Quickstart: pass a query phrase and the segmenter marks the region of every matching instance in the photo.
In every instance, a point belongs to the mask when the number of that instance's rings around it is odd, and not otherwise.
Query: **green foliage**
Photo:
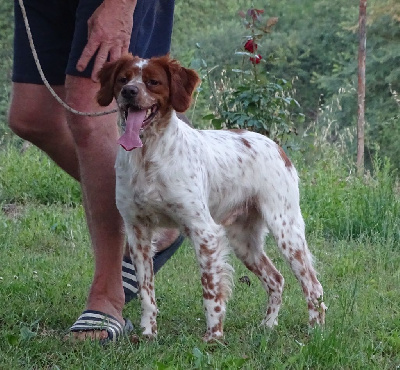
[[[253,131],[266,135],[278,142],[282,142],[289,135],[296,130],[294,125],[293,118],[294,114],[289,110],[298,107],[296,100],[287,95],[287,91],[292,87],[288,81],[276,79],[276,82],[269,82],[261,83],[259,79],[257,84],[252,81],[244,81],[233,89],[226,89],[219,92],[216,104],[217,113],[205,116],[206,119],[211,118],[214,127],[219,128],[223,126],[229,128],[247,129]]]
[[[358,39],[357,31],[358,17],[358,3],[341,0],[334,2],[323,0],[317,2],[310,0],[300,2],[293,0],[286,0],[280,2],[254,3],[254,7],[265,9],[266,13],[276,16],[280,19],[274,31],[259,44],[260,49],[265,50],[268,55],[261,69],[271,76],[278,76],[288,81],[293,81],[293,91],[289,94],[299,102],[306,117],[306,123],[319,119],[320,110],[330,101],[340,98],[341,106],[330,114],[341,131],[355,126],[357,121],[357,71]],[[400,90],[399,82],[400,46],[399,8],[395,0],[378,0],[368,5],[366,88],[366,108],[367,134],[366,157],[369,162],[377,147],[382,155],[389,157],[394,166],[400,167],[399,143],[399,104],[396,97]],[[241,32],[237,12],[248,7],[250,3],[225,0],[227,1],[215,3],[211,10],[206,6],[198,13],[197,8],[203,7],[203,3],[177,1],[177,25],[172,53],[188,65],[195,55],[195,44],[199,43],[202,48],[201,58],[206,60],[210,70],[217,66],[222,66],[228,70],[235,68],[236,60],[230,51],[237,47]],[[194,113],[195,123],[199,124],[201,115],[208,115],[208,94],[206,97],[199,96],[196,106],[203,114]],[[213,78],[219,85],[221,72],[217,67],[213,72]],[[205,14],[198,18],[191,14]],[[190,19],[190,33],[186,30]]]
[[[233,1],[223,1],[217,2],[210,0],[206,0],[201,2],[193,0],[176,0],[175,15],[175,19],[171,52],[176,57],[184,64],[190,65],[195,51],[195,45],[198,44],[207,49],[207,60],[210,66],[213,66],[220,63],[224,65],[228,64],[231,59],[232,51],[237,44],[237,40],[241,33],[237,13],[242,8],[250,7],[248,2],[243,0]]]
[[[340,96],[341,102],[340,108],[332,112],[332,118],[338,122],[339,127],[343,130],[356,125],[357,119],[357,66],[358,44],[357,24],[358,20],[358,4],[342,1],[331,3],[322,1],[312,7],[304,6],[299,16],[295,13],[286,13],[286,22],[281,16],[279,25],[284,27],[281,34],[275,33],[271,35],[270,45],[277,57],[271,68],[273,72],[277,70],[299,77],[295,86],[297,91],[296,98],[311,118],[319,116],[319,106]],[[367,28],[366,88],[367,156],[375,153],[376,143],[380,148],[380,153],[389,157],[396,167],[400,167],[400,156],[391,149],[398,146],[397,126],[399,113],[399,105],[395,100],[391,91],[399,91],[400,39],[399,19],[392,18],[389,6],[379,14],[375,14],[374,20]],[[304,23],[311,19],[316,20],[308,28]],[[382,131],[386,131],[386,135],[378,135]],[[287,28],[289,23],[293,29]],[[286,74],[279,74],[286,78]]]
[[[369,174],[362,179],[355,176],[351,166],[347,168],[341,164],[342,158],[333,159],[335,154],[331,151],[317,160],[316,160],[312,169],[309,168],[301,173],[303,195],[304,195],[302,208],[308,229],[320,232],[324,237],[344,239],[356,239],[364,237],[386,241],[388,246],[398,247],[400,240],[400,198],[396,191],[397,174],[388,160],[382,161],[378,159],[374,161],[373,174]]]
[[[290,82],[269,75],[263,67],[264,59],[263,51],[258,46],[266,35],[270,33],[277,22],[277,18],[266,19],[261,16],[265,11],[251,8],[245,13],[240,13],[247,34],[238,40],[240,50],[234,53],[236,58],[240,57],[241,61],[235,69],[225,65],[218,69],[223,71],[219,77],[215,72],[216,67],[209,69],[206,60],[200,58],[192,62],[192,67],[197,66],[204,74],[204,79],[208,82],[208,86],[202,86],[202,94],[211,94],[211,106],[212,112],[202,118],[210,121],[215,128],[245,129],[266,135],[280,143],[287,140],[290,135],[296,132],[295,122],[298,118],[302,119],[304,115],[295,113],[299,106],[296,100],[291,96],[292,86]]]

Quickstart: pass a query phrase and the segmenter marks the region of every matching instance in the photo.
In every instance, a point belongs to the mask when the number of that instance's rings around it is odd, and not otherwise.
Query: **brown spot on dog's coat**
[[[280,285],[282,282],[282,276],[278,273],[274,273],[274,278],[276,282]]]
[[[241,138],[242,143],[248,148],[250,149],[251,148],[251,144],[250,143],[247,139],[243,138]]]
[[[288,168],[292,167],[292,164],[290,160],[287,156],[285,152],[282,148],[283,147],[278,146],[278,150],[281,157],[284,162],[286,167]]]
[[[295,255],[294,253],[294,258],[301,263],[303,263],[302,251],[300,250],[296,250]]]

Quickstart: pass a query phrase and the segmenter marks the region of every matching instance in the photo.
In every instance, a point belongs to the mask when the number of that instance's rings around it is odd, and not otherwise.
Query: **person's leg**
[[[99,311],[115,317],[118,321],[123,322],[122,313],[124,302],[121,273],[123,248],[125,239],[122,230],[122,221],[115,203],[115,176],[114,165],[117,148],[116,144],[118,133],[115,114],[97,117],[88,117],[67,113],[67,119],[76,147],[76,151],[80,167],[81,183],[87,221],[95,258],[95,269],[94,278],[87,302],[87,309]],[[66,75],[66,103],[79,111],[91,112],[103,110],[96,103],[95,96],[99,88],[98,84],[87,78]],[[92,336],[93,332],[75,333],[76,338]],[[103,332],[100,336],[108,334]]]
[[[95,275],[86,307],[114,316],[122,323],[122,308],[124,304],[124,294],[122,289],[121,272],[122,248],[124,241],[119,213],[116,209],[114,198],[115,177],[113,168],[115,157],[116,117],[104,117],[97,119],[90,119],[72,115],[68,116],[70,123],[68,127],[64,108],[57,104],[44,85],[14,83],[9,115],[9,125],[16,134],[36,145],[50,156],[59,166],[76,179],[80,179],[80,169],[82,169],[82,186],[86,208],[89,228],[95,252]],[[97,89],[89,79],[81,78],[78,93],[70,93],[67,99],[78,108],[95,110],[93,97]],[[107,332],[89,332],[85,334],[94,337],[107,337]],[[60,96],[65,97],[64,87],[59,86],[55,88]],[[77,153],[81,159],[79,165]]]
[[[54,162],[75,179],[79,180],[79,169],[75,149],[75,145],[69,128],[67,124],[64,108],[56,102],[46,87],[42,85],[31,84],[27,83],[13,83],[8,119],[11,130],[20,137],[34,144],[46,153]],[[55,91],[62,97],[65,95],[63,86],[54,86]]]

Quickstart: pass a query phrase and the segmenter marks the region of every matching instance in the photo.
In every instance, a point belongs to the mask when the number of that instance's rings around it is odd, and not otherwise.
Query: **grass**
[[[83,310],[93,271],[93,261],[77,184],[65,176],[33,147],[21,154],[12,146],[0,150],[0,241],[0,369],[263,369],[394,369],[400,367],[400,253],[396,230],[399,224],[399,198],[393,190],[394,177],[383,167],[365,180],[346,179],[344,169],[336,162],[328,159],[309,169],[301,168],[303,205],[309,237],[309,245],[315,256],[328,310],[326,328],[310,331],[307,326],[307,311],[300,287],[270,240],[266,246],[268,254],[285,276],[284,300],[277,328],[271,331],[259,327],[266,305],[265,294],[255,277],[233,258],[235,289],[228,306],[224,342],[208,345],[200,340],[206,325],[202,308],[200,281],[193,251],[189,243],[185,243],[156,277],[156,293],[159,310],[159,338],[155,341],[134,343],[127,338],[114,345],[103,347],[95,343],[72,343],[63,339],[69,327]],[[138,302],[131,302],[123,312],[138,327],[140,308]],[[387,219],[377,219],[371,232],[371,218],[365,204],[371,204],[370,212],[381,212]],[[245,274],[251,279],[250,287],[238,280]],[[342,228],[343,222],[357,227]],[[349,199],[355,199],[353,206],[349,207]]]

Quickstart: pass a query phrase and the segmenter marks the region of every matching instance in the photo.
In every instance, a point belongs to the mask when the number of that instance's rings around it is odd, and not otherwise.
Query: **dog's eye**
[[[126,84],[128,82],[128,78],[124,76],[125,77],[122,77],[118,78],[118,82],[122,84]]]
[[[150,86],[156,86],[160,84],[160,82],[156,80],[151,79],[147,81],[147,85]]]

